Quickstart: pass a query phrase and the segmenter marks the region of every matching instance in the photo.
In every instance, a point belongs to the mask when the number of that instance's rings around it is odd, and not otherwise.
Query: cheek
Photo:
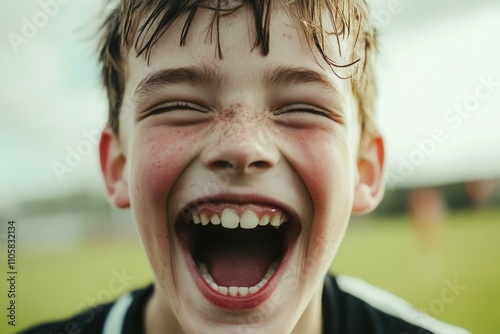
[[[355,174],[350,144],[347,134],[341,133],[337,136],[333,135],[329,132],[315,132],[317,133],[301,136],[295,136],[292,142],[290,156],[294,156],[294,166],[303,181],[312,200],[314,210],[312,224],[306,228],[307,241],[304,270],[306,274],[311,274],[314,279],[319,271],[327,271],[342,239],[350,217],[353,197],[353,178]]]
[[[355,167],[353,163],[351,148],[348,134],[342,131],[328,130],[330,131],[317,131],[313,133],[296,134],[287,138],[288,144],[287,151],[293,166],[296,170],[304,183],[312,199],[314,207],[315,214],[325,213],[330,214],[332,210],[338,211],[339,210],[350,212],[350,206],[344,207],[352,202],[353,190],[353,178],[355,174]]]
[[[128,159],[129,169],[129,191],[132,205],[131,206],[136,223],[141,237],[142,243],[157,277],[161,281],[172,281],[167,269],[172,267],[170,249],[170,236],[173,232],[168,230],[167,226],[173,226],[173,224],[167,224],[167,218],[166,209],[172,188],[179,176],[188,166],[196,151],[195,139],[191,131],[166,130],[159,127],[150,127],[146,129],[138,129],[133,141]]]
[[[354,172],[347,146],[345,141],[329,140],[331,141],[317,141],[315,145],[304,151],[305,160],[311,161],[311,170],[304,174],[304,180],[313,200],[314,210],[314,218],[315,224],[312,228],[320,229],[324,232],[333,229],[341,228],[343,224],[349,217],[353,197],[352,180]]]
[[[148,199],[147,206],[158,204],[164,208],[173,184],[192,159],[195,139],[186,131],[173,130],[155,131],[151,128],[145,131],[144,136],[137,136],[142,139],[137,141],[133,147],[131,156],[132,162],[132,166],[130,170],[130,179],[136,182],[130,185],[133,200]]]
[[[164,254],[169,249],[168,245],[169,235],[173,232],[168,230],[166,226],[174,226],[167,223],[166,209],[172,188],[179,176],[188,165],[191,160],[195,150],[194,139],[187,131],[168,130],[157,127],[150,127],[146,129],[139,129],[132,144],[129,160],[129,180],[133,181],[128,185],[133,213],[144,244],[148,252]]]

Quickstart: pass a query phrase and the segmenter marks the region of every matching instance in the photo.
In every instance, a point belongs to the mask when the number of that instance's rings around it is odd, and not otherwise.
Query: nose
[[[248,126],[245,130],[240,127],[233,127],[217,135],[220,138],[214,138],[214,143],[206,149],[202,158],[204,166],[216,172],[224,171],[234,175],[255,175],[260,174],[272,168],[277,162],[279,158],[278,151],[270,136],[266,136],[263,132],[258,132],[256,126]]]

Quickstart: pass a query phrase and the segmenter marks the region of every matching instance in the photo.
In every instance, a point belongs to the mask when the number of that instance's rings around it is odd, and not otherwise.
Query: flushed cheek
[[[129,185],[132,205],[139,227],[147,225],[145,233],[156,235],[164,235],[168,237],[173,231],[167,231],[167,227],[173,228],[173,222],[168,222],[166,209],[173,185],[183,170],[187,167],[192,156],[193,143],[184,132],[166,129],[156,127],[138,131],[137,139],[133,144],[129,161],[133,162],[130,169],[130,179],[135,181]]]
[[[302,134],[285,135],[282,145],[288,159],[304,184],[313,202],[315,215],[322,214],[329,215],[341,211],[350,212],[350,206],[343,206],[352,202],[352,179],[355,171],[352,165],[351,153],[347,134],[341,131],[337,134],[332,134],[333,130],[323,131],[306,131]]]
[[[294,167],[298,172],[310,195],[313,203],[314,211],[312,224],[306,227],[304,237],[304,273],[313,277],[318,277],[317,272],[327,270],[343,237],[348,221],[352,204],[353,191],[351,187],[354,173],[349,145],[346,136],[334,136],[328,135],[329,132],[317,132],[304,138],[296,137],[301,142],[292,142],[291,152],[290,156],[294,157]]]
[[[181,131],[156,128],[138,129],[131,143],[128,169],[129,179],[135,182],[129,182],[129,191],[131,198],[133,213],[142,242],[151,266],[161,289],[168,297],[171,310],[176,308],[175,301],[179,301],[178,288],[178,282],[174,274],[178,264],[175,263],[173,223],[168,223],[166,209],[173,184],[192,159],[193,150],[195,149],[194,140]]]
[[[130,152],[128,160],[130,162],[129,179],[134,181],[129,184],[129,188],[134,216],[148,252],[152,253],[150,259],[158,258],[152,261],[165,261],[160,257],[153,254],[167,254],[169,250],[169,236],[173,235],[173,231],[168,231],[173,229],[173,222],[167,222],[166,209],[173,185],[181,173],[189,164],[192,158],[195,143],[184,132],[172,130],[162,130],[154,128],[148,128],[143,131],[139,130]],[[165,263],[152,263],[153,268],[162,268]]]
[[[145,136],[138,135],[139,139],[135,144],[132,151],[132,167],[130,171],[132,180],[136,180],[135,186],[131,191],[136,191],[138,197],[150,199],[148,206],[152,205],[153,203],[160,204],[164,207],[173,185],[183,170],[187,168],[194,154],[196,139],[186,131],[167,129],[163,129],[148,128],[142,131]]]

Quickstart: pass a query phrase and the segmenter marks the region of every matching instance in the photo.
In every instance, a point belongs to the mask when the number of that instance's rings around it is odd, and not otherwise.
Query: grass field
[[[405,217],[381,218],[353,222],[350,227],[345,240],[332,266],[332,272],[356,276],[396,294],[435,317],[464,327],[475,333],[500,333],[500,209],[491,209],[483,211],[451,213],[435,246],[426,248]],[[18,279],[17,318],[16,331],[38,322],[65,317],[94,304],[96,300],[107,301],[111,296],[116,297],[120,292],[144,285],[151,281],[152,274],[138,242],[134,240],[111,239],[89,242],[81,244],[37,247],[22,245],[18,247]],[[452,302],[443,299],[442,292],[448,284],[456,281],[464,287]],[[0,325],[0,333],[12,333],[4,314],[7,303],[4,281],[0,298],[3,319]],[[128,277],[120,282],[113,278],[120,274]]]

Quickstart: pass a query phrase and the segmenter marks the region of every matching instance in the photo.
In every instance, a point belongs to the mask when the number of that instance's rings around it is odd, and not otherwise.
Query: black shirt
[[[441,334],[471,334],[467,331],[441,322],[421,313],[399,298],[387,292],[372,286],[358,279],[346,276],[327,276],[325,280],[322,298],[323,324],[323,334],[427,334],[432,333]],[[37,326],[20,333],[22,334],[145,334],[144,312],[146,303],[153,291],[152,285],[123,296],[113,303],[99,306],[67,320]]]

